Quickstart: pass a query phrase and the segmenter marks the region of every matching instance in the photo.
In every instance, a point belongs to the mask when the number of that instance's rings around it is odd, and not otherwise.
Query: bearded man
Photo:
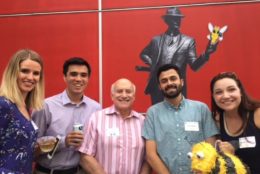
[[[161,173],[168,174],[172,173],[177,174],[191,174],[191,163],[186,154],[191,150],[192,145],[199,142],[204,141],[214,144],[216,139],[215,137],[219,132],[212,118],[211,113],[206,104],[201,102],[187,99],[182,95],[182,91],[184,82],[179,69],[177,66],[170,64],[166,64],[158,69],[157,75],[158,85],[164,96],[164,101],[156,104],[150,107],[147,112],[147,116],[145,120],[142,135],[146,141],[146,153],[147,161],[156,173]]]

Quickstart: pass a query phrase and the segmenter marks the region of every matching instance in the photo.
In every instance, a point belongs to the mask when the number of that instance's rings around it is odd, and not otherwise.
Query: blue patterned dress
[[[16,105],[9,100],[4,97],[0,97],[0,174],[31,174],[32,172],[33,153],[35,144],[37,137],[37,133],[31,121],[27,120],[18,109]]]

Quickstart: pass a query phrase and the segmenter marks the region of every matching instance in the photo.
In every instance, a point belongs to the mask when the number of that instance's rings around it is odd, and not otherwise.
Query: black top
[[[254,120],[254,112],[250,112],[249,114],[249,118],[248,123],[244,131],[239,135],[235,136],[231,136],[227,134],[224,124],[223,114],[221,115],[220,116],[220,129],[221,137],[222,141],[235,141],[239,142],[239,138],[240,138],[244,137],[246,141],[247,140],[245,137],[255,136],[256,145],[255,147],[247,148],[240,148],[238,144],[238,148],[235,153],[240,159],[250,167],[251,173],[252,174],[260,174],[260,162],[259,164],[260,158],[260,129],[256,127]]]

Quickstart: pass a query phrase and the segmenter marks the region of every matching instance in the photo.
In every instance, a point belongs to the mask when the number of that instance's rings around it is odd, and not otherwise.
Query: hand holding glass
[[[39,138],[37,141],[37,142],[39,145],[42,152],[47,153],[53,150],[54,147],[56,142],[56,138],[52,136],[46,136]]]

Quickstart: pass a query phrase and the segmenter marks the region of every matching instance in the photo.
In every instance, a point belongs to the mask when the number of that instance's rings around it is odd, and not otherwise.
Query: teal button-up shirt
[[[147,112],[147,117],[145,120],[142,135],[146,140],[154,140],[157,145],[157,152],[164,163],[171,173],[178,174],[191,174],[191,160],[187,157],[187,153],[191,151],[191,148],[193,144],[203,141],[206,139],[219,133],[218,129],[213,119],[212,118],[211,113],[206,104],[202,103],[202,102],[190,100],[183,97],[183,99],[179,107],[177,108],[172,105],[168,102],[166,100],[150,107]]]

